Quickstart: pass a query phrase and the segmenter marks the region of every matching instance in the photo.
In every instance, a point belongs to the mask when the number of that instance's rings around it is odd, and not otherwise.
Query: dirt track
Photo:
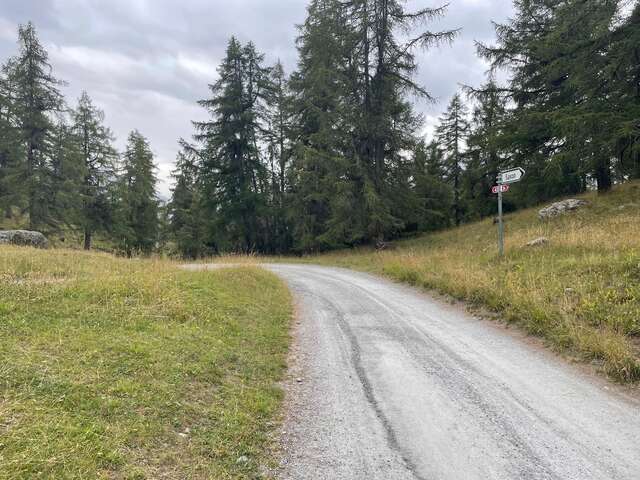
[[[274,265],[267,267],[287,280],[298,300],[300,322],[297,329],[288,414],[283,436],[285,455],[281,477],[285,479],[423,479],[444,480],[530,479],[595,480],[640,478],[640,403],[619,393],[617,388],[583,373],[564,362],[491,324],[415,291],[372,276],[339,269],[301,265]]]

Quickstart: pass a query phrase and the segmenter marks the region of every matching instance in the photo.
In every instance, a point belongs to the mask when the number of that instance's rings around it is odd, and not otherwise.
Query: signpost
[[[520,168],[510,170],[503,172],[499,172],[497,182],[501,185],[506,185],[518,182],[522,179],[525,173],[524,169]]]
[[[509,191],[510,187],[510,184],[518,182],[524,177],[525,171],[521,168],[518,168],[498,173],[497,181],[498,185],[492,187],[492,193],[498,194],[498,238],[499,256],[504,257],[504,232],[503,209],[503,194]]]

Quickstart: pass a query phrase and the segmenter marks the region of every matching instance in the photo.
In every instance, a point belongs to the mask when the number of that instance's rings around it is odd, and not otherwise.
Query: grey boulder
[[[577,209],[584,206],[588,204],[586,201],[577,199],[568,199],[562,201],[556,202],[544,208],[539,211],[539,217],[544,220],[545,219],[552,218]]]
[[[8,230],[6,231],[0,231],[0,245],[7,244],[23,246],[27,246],[46,249],[49,245],[47,238],[40,232],[21,230]]]
[[[544,237],[540,237],[529,242],[527,244],[528,247],[537,247],[545,245],[549,243],[549,242],[548,238]]]

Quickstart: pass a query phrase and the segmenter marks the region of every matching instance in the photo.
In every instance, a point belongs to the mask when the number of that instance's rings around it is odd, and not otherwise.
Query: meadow
[[[187,479],[218,479],[257,478],[272,460],[273,432],[277,423],[282,396],[278,383],[285,371],[291,313],[291,298],[284,284],[270,273],[251,267],[204,272],[184,272],[173,263],[157,260],[123,260],[104,254],[57,250],[46,251],[0,246],[0,479]]]
[[[617,187],[610,193],[598,195],[594,192],[581,196],[590,204],[579,210],[548,220],[538,219],[538,208],[506,215],[506,256],[501,260],[497,254],[497,228],[490,219],[449,230],[393,243],[388,251],[376,251],[370,248],[340,251],[305,258],[304,261],[346,267],[383,275],[395,280],[442,293],[495,313],[503,320],[545,340],[549,346],[573,358],[592,363],[619,382],[640,381],[640,184],[636,182]],[[528,247],[527,242],[543,236],[550,242],[538,247]]]

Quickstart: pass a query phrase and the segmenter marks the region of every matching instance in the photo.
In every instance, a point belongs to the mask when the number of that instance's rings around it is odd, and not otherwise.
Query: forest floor
[[[544,339],[554,349],[582,361],[590,362],[619,382],[640,381],[640,183],[629,183],[603,195],[591,193],[582,196],[590,205],[544,222],[538,218],[538,208],[518,212],[506,216],[506,256],[501,260],[497,254],[497,230],[491,219],[449,230],[393,243],[390,250],[379,252],[369,248],[341,251],[306,257],[302,261],[317,264],[340,266],[383,275],[392,279],[463,300]],[[538,247],[527,247],[527,242],[545,236],[550,242]]]
[[[253,267],[207,272],[184,272],[171,262],[117,259],[108,255],[58,250],[46,251],[0,246],[0,479],[75,478],[143,479],[214,478],[219,479],[254,478],[272,462],[273,431],[277,423],[282,397],[280,383],[285,371],[292,308],[290,295],[284,283],[271,273]]]

